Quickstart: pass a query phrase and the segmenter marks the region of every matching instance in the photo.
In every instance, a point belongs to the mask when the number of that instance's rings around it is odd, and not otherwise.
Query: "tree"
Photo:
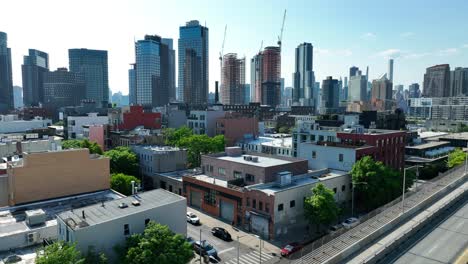
[[[36,264],[60,264],[64,263],[71,264],[85,264],[86,262],[82,257],[79,251],[76,249],[75,244],[70,244],[62,242],[57,242],[46,247],[43,253],[38,253],[36,259]]]
[[[138,175],[138,167],[139,167],[137,155],[128,147],[117,147],[113,149],[105,152],[104,155],[110,158],[110,165],[111,173],[121,173],[129,175]]]
[[[182,148],[186,148],[188,153],[188,163],[191,168],[200,166],[201,160],[201,154],[205,154],[219,152],[224,151],[225,141],[224,135],[219,135],[212,138],[208,137],[208,136],[204,134],[202,135],[193,135],[186,137],[181,138],[176,145]]]
[[[283,126],[279,128],[278,131],[278,132],[282,134],[286,134],[290,132],[290,130],[287,126]]]
[[[178,129],[168,128],[163,131],[164,136],[166,140],[166,144],[168,145],[175,146],[178,144],[181,139],[192,136],[193,134],[192,130],[186,126],[184,126]]]
[[[154,264],[156,259],[158,264],[186,264],[193,258],[193,252],[191,246],[186,241],[183,236],[174,233],[166,226],[150,221],[143,234],[135,234],[128,238],[126,242],[126,250],[120,251],[122,263],[127,264]]]
[[[403,173],[386,166],[381,162],[376,162],[369,156],[365,156],[355,163],[351,171],[352,179],[352,183],[367,183],[365,184],[360,184],[355,186],[357,200],[361,201],[367,209],[373,209],[391,201],[401,195],[403,178]],[[406,188],[410,188],[413,184],[415,179],[415,173],[407,173],[406,182],[405,184]]]
[[[121,173],[111,174],[111,179],[110,184],[112,189],[116,191],[125,195],[131,195],[132,193],[131,182],[135,180],[135,183],[140,183],[140,180],[133,176],[128,175]]]
[[[462,164],[464,163],[466,158],[466,154],[462,149],[458,148],[457,148],[449,154],[447,162],[447,166],[448,168],[452,168]]]
[[[93,154],[98,154],[102,156],[103,152],[100,146],[95,142],[90,142],[90,141],[86,139],[82,140],[74,139],[70,139],[72,140],[64,140],[62,143],[62,147],[65,149],[73,149],[84,148],[88,148],[90,153]]]
[[[340,210],[335,201],[334,196],[334,192],[326,187],[321,183],[318,183],[312,190],[312,196],[306,198],[304,205],[304,210],[305,216],[311,223],[315,223],[317,227],[317,231],[319,230],[320,226],[324,224],[328,225],[335,221],[339,217]]]

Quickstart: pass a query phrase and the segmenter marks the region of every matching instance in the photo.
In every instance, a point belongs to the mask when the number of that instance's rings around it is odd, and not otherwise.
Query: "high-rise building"
[[[285,87],[284,94],[283,92],[282,99],[282,103],[283,105],[288,107],[292,105],[292,97],[294,89],[293,87]]]
[[[359,68],[355,66],[351,66],[353,67],[350,67],[349,72],[349,78],[350,80],[352,76],[356,76],[359,70]]]
[[[244,104],[245,100],[245,58],[237,58],[237,53],[228,53],[223,56],[221,76],[221,103],[226,104],[232,105],[237,104]]]
[[[7,44],[7,34],[3,32],[0,32],[0,113],[5,113],[14,108],[14,99],[13,92],[12,75],[11,50]]]
[[[389,59],[388,64],[388,73],[387,71],[388,76],[388,80],[392,83],[393,83],[393,71],[394,61],[393,59]]]
[[[251,59],[251,84],[250,82],[251,88],[251,101],[254,102],[261,102],[261,91],[263,63],[262,64],[263,59],[263,56],[261,52],[257,54]]]
[[[313,106],[316,108],[319,106],[314,105],[316,94],[314,94],[314,89],[315,77],[313,69],[313,47],[311,43],[302,43],[296,48],[295,53],[295,71],[293,74],[293,85],[294,89],[293,94],[293,102],[300,105]]]
[[[322,83],[321,106],[321,113],[323,114],[327,114],[338,113],[339,109],[339,93],[340,89],[339,86],[339,82],[337,79],[333,79],[332,76],[328,76]]]
[[[59,68],[55,71],[47,72],[44,73],[44,105],[48,108],[55,109],[66,106],[78,106],[82,100],[86,98],[86,82],[82,73],[70,72],[65,68]]]
[[[395,85],[394,87],[396,92],[398,92],[403,93],[404,87],[404,85],[400,85],[402,84],[398,85]]]
[[[79,73],[84,77],[86,85],[86,99],[94,100],[99,105],[106,108],[109,100],[108,66],[108,55],[107,51],[103,50],[77,49],[69,49],[69,60],[70,72]]]
[[[250,86],[251,88],[250,84],[245,84],[244,87],[245,87],[244,90],[244,103],[242,104],[246,104],[246,105],[250,103],[251,99],[251,91]]]
[[[14,102],[14,108],[16,109],[21,108],[24,106],[23,101],[23,91],[22,87],[18,86],[13,86]]]
[[[275,46],[270,46],[265,48],[262,54],[262,75],[261,98],[261,103],[265,105],[275,106],[280,105],[281,95],[281,55],[280,48]]]
[[[380,79],[375,80],[374,79],[372,83],[371,102],[375,110],[379,111],[390,110],[393,104],[393,99],[392,101],[393,96],[392,85],[391,81],[387,77],[385,73]]]
[[[442,65],[437,65],[430,67],[426,69],[426,73],[424,75],[424,82],[423,95],[426,97],[446,97],[450,96],[450,66],[447,64],[440,64]]]
[[[421,93],[420,91],[420,87],[418,83],[414,83],[410,85],[409,86],[409,98],[419,98]]]
[[[44,95],[43,80],[44,72],[49,71],[49,61],[48,54],[44,52],[37,50],[33,49],[29,49],[28,55],[24,57],[22,68],[23,95],[23,101],[25,106],[38,106],[39,104],[44,102]]]
[[[346,76],[344,77],[343,92],[343,96],[342,100],[345,101],[349,100],[348,99],[348,88],[349,86],[348,81],[348,77]]]
[[[459,96],[468,96],[468,68],[457,67],[457,68],[450,72],[450,96],[454,97]]]
[[[136,64],[134,63],[135,64],[131,64],[131,69],[128,70],[129,82],[129,104],[132,105],[132,104],[135,105],[137,104],[136,97]]]
[[[178,100],[191,104],[204,104],[208,102],[209,60],[209,46],[208,42],[209,38],[209,32],[207,27],[201,26],[197,20],[186,22],[186,25],[179,28],[178,53],[178,72]]]
[[[348,101],[355,102],[359,101],[363,102],[367,101],[367,79],[365,75],[362,75],[361,71],[358,70],[355,75],[351,76],[349,81],[348,96]]]
[[[169,38],[162,38],[161,42],[167,46],[168,48],[168,77],[169,93],[169,97],[170,101],[172,100],[176,100],[176,89],[175,60],[175,51],[173,47],[173,39]]]

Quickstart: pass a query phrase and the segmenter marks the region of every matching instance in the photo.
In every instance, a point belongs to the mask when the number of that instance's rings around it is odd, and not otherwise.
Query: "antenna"
[[[282,41],[284,28],[286,16],[286,10],[285,8],[282,22],[281,32],[280,30],[280,35],[278,37],[278,42],[277,42],[280,49],[281,51]]]

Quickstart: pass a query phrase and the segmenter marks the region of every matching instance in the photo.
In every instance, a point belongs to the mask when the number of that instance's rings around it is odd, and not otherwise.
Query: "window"
[[[343,193],[346,189],[346,186],[344,185],[343,184],[341,189]]]
[[[205,115],[200,115],[200,120],[205,120]]]
[[[130,234],[129,225],[130,224],[124,224],[124,235],[127,236]]]
[[[259,203],[259,210],[263,210],[263,204],[260,200]]]
[[[149,224],[150,220],[151,219],[145,219],[145,227]]]
[[[249,207],[250,205],[250,198],[246,198],[246,206]]]
[[[290,208],[294,208],[295,206],[295,200],[291,200],[293,201],[290,201]]]
[[[254,198],[252,202],[252,206],[255,210],[256,208],[256,201]]]
[[[172,192],[173,188],[172,185],[169,185],[169,192]]]
[[[312,151],[312,158],[315,159],[316,157],[316,151]]]
[[[166,182],[164,181],[160,181],[160,188],[165,189],[166,189]]]
[[[269,213],[269,203],[265,203],[265,212],[268,213]]]
[[[255,176],[247,173],[246,176],[246,181],[251,182],[255,182]]]
[[[233,174],[234,178],[237,179],[242,178],[242,173],[238,171],[234,171]]]
[[[336,195],[337,191],[337,188],[333,188],[333,191]]]
[[[316,140],[316,136],[315,135],[311,135],[311,141],[315,141]]]
[[[207,192],[205,192],[205,198],[204,196],[205,203],[207,203],[209,205],[215,205],[216,203],[216,191],[211,189]]]
[[[224,176],[226,175],[225,169],[223,168],[218,168],[218,174]]]
[[[182,195],[182,191],[181,188],[179,188],[178,193],[180,195]]]
[[[339,154],[339,162],[343,162],[343,157],[344,159],[343,155],[344,154]]]
[[[283,204],[279,204],[278,207],[278,211],[283,211]]]
[[[319,135],[319,140],[317,141],[324,141],[324,136],[323,135]]]

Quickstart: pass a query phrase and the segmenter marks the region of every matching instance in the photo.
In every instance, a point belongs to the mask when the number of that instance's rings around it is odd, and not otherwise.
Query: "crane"
[[[220,66],[221,70],[222,68],[223,53],[225,44],[226,36],[227,29],[227,25],[226,23],[225,27],[223,40],[221,50],[219,54]]]
[[[286,10],[285,8],[282,22],[281,32],[280,30],[280,35],[278,37],[278,42],[277,42],[280,49],[281,51],[282,39],[283,35],[284,27],[286,16]]]
[[[263,46],[263,41],[262,39],[259,51],[259,55],[261,53]]]

